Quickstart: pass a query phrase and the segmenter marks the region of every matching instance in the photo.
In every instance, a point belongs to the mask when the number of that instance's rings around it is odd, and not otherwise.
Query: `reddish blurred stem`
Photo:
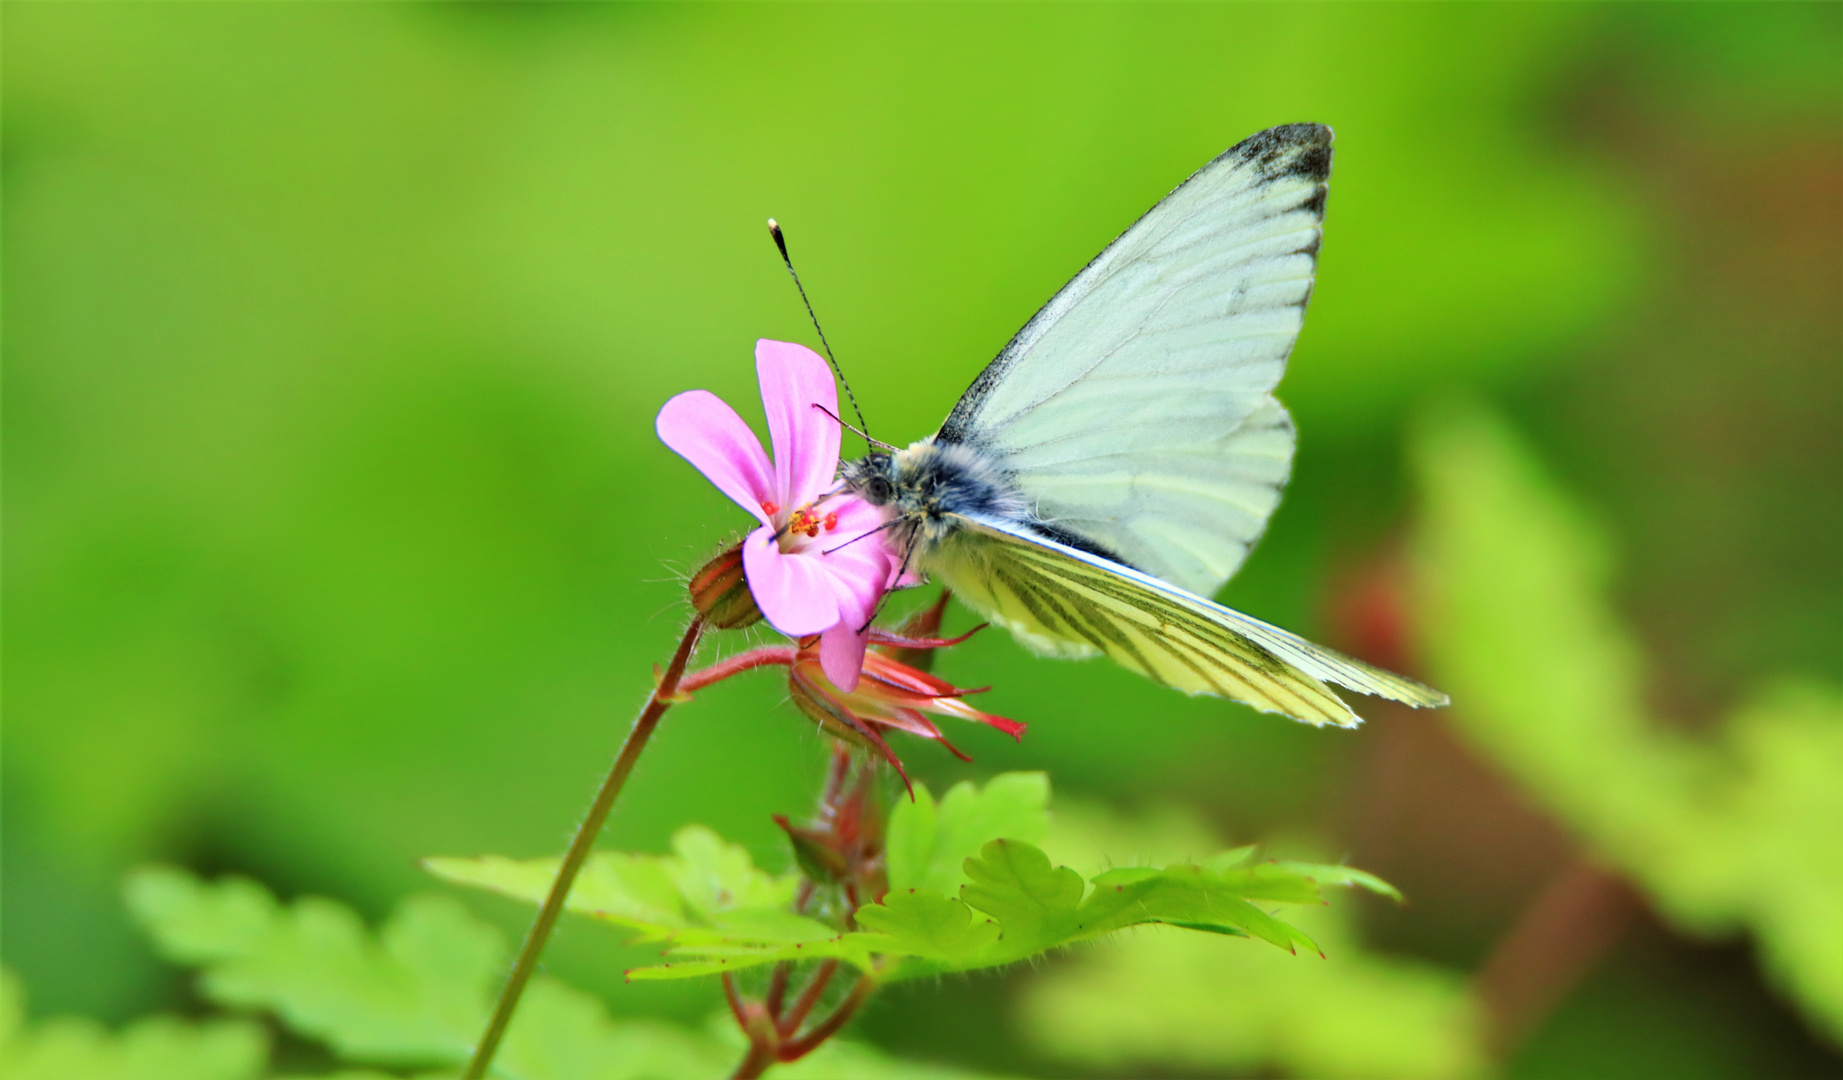
[[[773,1049],[763,1044],[752,1042],[748,1054],[733,1073],[731,1080],[754,1080],[759,1077],[776,1062]]]
[[[750,1039],[750,1050],[733,1074],[733,1080],[750,1080],[759,1076],[775,1063],[778,1038],[772,1022],[768,1021],[762,1006],[742,1002],[730,973],[724,972],[721,977],[726,999],[737,1022]]]
[[[779,1029],[780,1021],[792,965],[785,961],[777,964],[772,973],[768,991],[764,999],[764,1006],[770,1018],[775,1020]]]
[[[848,995],[828,1017],[799,1039],[788,1039],[785,1028],[768,1027],[764,1022],[765,1013],[761,1006],[743,1002],[736,991],[730,975],[726,972],[722,977],[726,998],[736,1019],[750,1038],[750,1050],[732,1074],[732,1080],[755,1080],[776,1063],[791,1063],[807,1055],[839,1031],[870,996],[876,986],[871,979],[861,976]],[[820,970],[795,1010],[799,1015],[792,1026],[796,1027],[823,990],[837,966],[837,961],[829,961]]]
[[[725,995],[734,1018],[750,1042],[749,1050],[732,1075],[732,1080],[754,1080],[776,1064],[796,1061],[818,1047],[843,1027],[875,989],[875,981],[862,975],[836,1010],[802,1036],[799,1030],[815,1009],[841,966],[837,959],[828,959],[817,967],[791,1007],[784,1009],[794,965],[785,961],[775,965],[764,1000],[758,1003],[743,1000],[727,972],[723,977]],[[835,746],[819,807],[829,829],[853,831],[863,824],[858,817],[868,774],[854,787],[851,783],[853,755],[843,744]],[[847,905],[846,924],[849,928],[859,899],[855,883],[846,881],[843,890]],[[793,905],[796,912],[803,911],[814,895],[814,882],[804,881]]]
[[[828,771],[826,783],[822,793],[821,804],[829,813],[843,791],[843,786],[848,776],[851,763],[850,750],[842,744],[833,745],[833,756]]]
[[[1488,957],[1475,980],[1475,991],[1485,1010],[1487,1047],[1499,1061],[1505,1062],[1618,940],[1641,909],[1642,899],[1628,882],[1581,860],[1563,870],[1530,904]]]
[[[874,988],[872,979],[860,977],[846,998],[830,1016],[812,1029],[807,1035],[783,1044],[777,1056],[780,1062],[793,1062],[809,1053],[842,1028],[869,997]]]
[[[813,1009],[838,967],[838,960],[826,960],[816,972],[791,1011],[777,1023],[777,1030],[783,1039],[793,1036]]]
[[[482,1080],[486,1075],[526,986],[537,965],[574,882],[638,758],[663,715],[678,697],[682,677],[704,629],[703,618],[694,616],[668,666],[635,723],[584,820],[580,824],[537,917],[528,934],[487,1027],[463,1076],[463,1080]]]

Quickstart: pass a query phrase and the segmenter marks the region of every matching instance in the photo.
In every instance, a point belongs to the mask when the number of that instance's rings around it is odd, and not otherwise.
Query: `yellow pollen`
[[[829,529],[836,527],[836,514],[830,514],[822,518],[810,505],[796,509],[790,516],[787,528],[790,533],[802,533],[810,538],[817,537],[822,527]]]

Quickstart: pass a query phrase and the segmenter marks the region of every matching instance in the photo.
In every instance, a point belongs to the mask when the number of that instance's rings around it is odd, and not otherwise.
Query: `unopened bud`
[[[813,686],[797,674],[789,679],[790,700],[799,710],[819,725],[822,730],[843,742],[868,750],[876,749],[860,728],[859,722],[844,706]]]
[[[743,565],[741,544],[721,553],[692,575],[687,585],[693,606],[709,626],[719,629],[740,629],[758,621],[763,617],[747,585]]]
[[[792,825],[785,815],[775,815],[773,819],[789,837],[797,863],[808,879],[821,884],[835,884],[851,874],[851,860],[836,845],[834,836],[824,831]]]

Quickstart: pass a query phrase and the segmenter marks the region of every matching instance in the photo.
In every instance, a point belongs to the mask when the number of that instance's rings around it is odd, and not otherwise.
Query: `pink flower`
[[[762,523],[743,543],[743,566],[749,589],[767,622],[793,639],[820,634],[820,663],[834,684],[848,691],[857,687],[868,635],[861,630],[872,617],[898,566],[882,535],[871,536],[885,523],[885,512],[854,496],[829,495],[838,467],[841,430],[835,418],[838,398],[831,373],[823,358],[800,345],[763,339],[756,343],[756,362],[773,453],[771,462],[754,433],[725,402],[705,390],[677,394],[662,407],[655,425],[661,440]]]

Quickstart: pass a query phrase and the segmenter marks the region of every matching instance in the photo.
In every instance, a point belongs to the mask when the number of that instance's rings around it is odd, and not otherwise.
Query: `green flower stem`
[[[679,700],[679,684],[704,628],[704,620],[694,616],[672,659],[642,711],[564,857],[544,903],[529,932],[488,1025],[463,1076],[465,1080],[484,1080],[525,988],[538,963],[575,880],[637,760],[664,713]]]

